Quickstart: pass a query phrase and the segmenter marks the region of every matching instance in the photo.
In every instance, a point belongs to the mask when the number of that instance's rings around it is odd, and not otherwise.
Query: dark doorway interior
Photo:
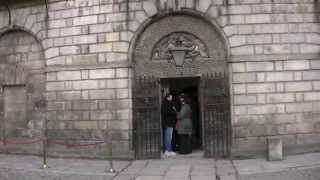
[[[191,106],[193,113],[192,112],[193,127],[193,131],[192,140],[193,150],[202,150],[202,128],[201,120],[200,105],[199,88],[200,78],[198,77],[184,77],[180,78],[162,78],[161,81],[161,92],[162,98],[168,93],[172,94],[174,98],[173,100],[178,111],[180,107],[180,103],[178,98],[179,94],[183,93],[189,97],[191,101]],[[176,131],[174,131],[173,136],[173,148],[176,152],[178,149],[178,142],[179,140]]]

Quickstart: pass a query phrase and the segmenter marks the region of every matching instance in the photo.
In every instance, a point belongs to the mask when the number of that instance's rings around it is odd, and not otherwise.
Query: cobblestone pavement
[[[173,157],[152,160],[118,161],[114,161],[114,168],[118,173],[108,173],[109,165],[109,161],[105,160],[71,159],[61,159],[49,158],[48,161],[49,168],[45,169],[41,169],[42,161],[40,157],[33,156],[11,155],[0,154],[0,180],[94,180],[270,180],[320,180],[320,153],[314,153],[292,156],[288,156],[282,161],[267,161],[263,159],[233,160],[218,160],[201,158],[201,154],[194,153],[193,155],[185,156],[180,155]]]

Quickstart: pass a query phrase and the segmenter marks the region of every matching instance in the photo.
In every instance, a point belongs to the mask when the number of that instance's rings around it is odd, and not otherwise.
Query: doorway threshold
[[[199,159],[200,158],[204,158],[204,151],[196,150],[195,150],[190,154],[181,154],[177,153],[176,155],[172,156],[166,156],[163,154],[161,154],[161,159],[178,159],[193,158]]]

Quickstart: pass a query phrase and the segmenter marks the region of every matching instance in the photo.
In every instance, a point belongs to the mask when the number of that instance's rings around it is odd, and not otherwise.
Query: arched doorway
[[[183,14],[171,14],[173,15],[159,18],[145,27],[136,39],[133,49],[134,78],[133,83],[133,109],[134,145],[137,159],[154,158],[160,157],[162,143],[161,120],[160,114],[161,100],[166,91],[174,94],[185,93],[194,101],[194,132],[195,146],[204,150],[205,157],[211,157],[224,156],[229,154],[230,146],[230,116],[228,72],[227,59],[227,47],[223,37],[215,26],[203,19],[196,16]]]
[[[35,154],[40,152],[41,146],[39,145],[26,145],[20,146],[10,145],[10,142],[15,141],[23,142],[32,139],[40,138],[41,136],[45,115],[45,97],[45,82],[46,80],[44,72],[45,63],[44,58],[43,49],[38,40],[32,35],[25,31],[17,29],[4,32],[0,36],[0,113],[1,139],[7,145],[1,147],[0,151],[15,153],[28,153]]]

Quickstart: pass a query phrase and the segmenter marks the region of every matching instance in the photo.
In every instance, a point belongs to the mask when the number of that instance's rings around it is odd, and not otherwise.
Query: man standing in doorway
[[[172,151],[172,140],[173,128],[175,127],[176,121],[176,113],[175,108],[173,104],[173,98],[172,94],[167,94],[164,99],[162,103],[161,111],[162,119],[162,123],[164,130],[164,147],[165,153],[163,153],[167,156],[171,156],[176,155],[176,153]]]

